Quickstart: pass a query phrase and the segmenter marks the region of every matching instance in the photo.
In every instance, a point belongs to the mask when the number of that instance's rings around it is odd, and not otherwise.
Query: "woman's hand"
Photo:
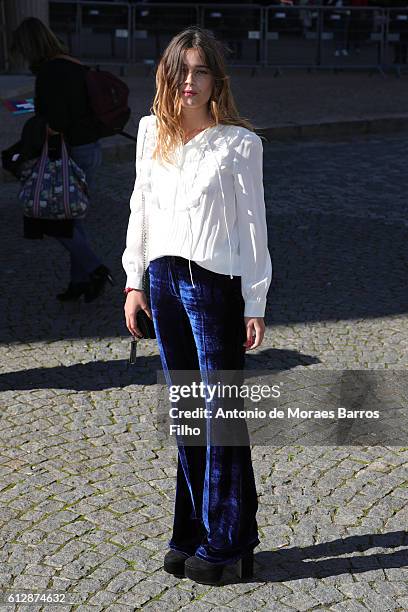
[[[126,301],[124,306],[126,325],[131,334],[139,338],[143,338],[143,335],[137,326],[136,317],[137,312],[142,308],[152,320],[152,315],[147,302],[145,292],[141,290],[132,290],[127,294]]]
[[[244,317],[245,322],[246,326],[247,336],[247,341],[243,345],[247,350],[251,350],[258,347],[262,342],[264,336],[265,330],[264,317]]]

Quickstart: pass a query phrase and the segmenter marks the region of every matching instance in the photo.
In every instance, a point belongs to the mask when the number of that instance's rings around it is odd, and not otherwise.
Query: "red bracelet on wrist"
[[[130,292],[137,289],[128,287],[124,289],[124,294],[126,295]]]

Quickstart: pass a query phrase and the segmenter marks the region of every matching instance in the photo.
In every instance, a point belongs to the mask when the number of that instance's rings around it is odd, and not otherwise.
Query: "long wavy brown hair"
[[[214,78],[214,86],[212,94],[209,100],[209,108],[214,124],[237,125],[255,131],[251,122],[239,115],[230,87],[230,78],[226,73],[224,54],[226,49],[222,43],[216,39],[212,32],[197,26],[190,26],[176,35],[169,43],[161,58],[156,71],[156,92],[150,112],[157,117],[157,140],[153,155],[154,159],[160,158],[165,161],[172,163],[171,159],[174,149],[183,142],[184,133],[181,124],[182,107],[180,93],[180,86],[183,81],[183,65],[185,50],[194,48],[198,49],[209,70]]]
[[[13,33],[10,50],[13,57],[20,55],[28,62],[30,70],[36,75],[42,63],[59,55],[68,54],[68,49],[44,23],[39,19],[34,17],[30,17],[23,20]]]

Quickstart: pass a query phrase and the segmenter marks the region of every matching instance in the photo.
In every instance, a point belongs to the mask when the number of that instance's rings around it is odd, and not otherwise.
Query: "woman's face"
[[[180,95],[183,108],[197,108],[207,104],[211,96],[214,84],[214,78],[206,64],[198,49],[193,48],[185,50],[184,57],[184,65],[183,76],[180,89]]]

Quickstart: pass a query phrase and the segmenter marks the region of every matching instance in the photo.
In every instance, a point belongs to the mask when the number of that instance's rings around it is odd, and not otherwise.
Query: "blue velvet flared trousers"
[[[191,261],[194,286],[192,286],[187,259],[175,256],[164,256],[149,262],[151,308],[163,371],[198,370],[203,381],[208,381],[207,372],[219,370],[244,370],[246,331],[244,317],[244,303],[241,291],[241,277],[214,273]],[[206,445],[196,446],[178,444],[177,480],[172,537],[168,543],[170,548],[196,556],[210,562],[228,564],[236,561],[259,544],[256,516],[258,505],[256,488],[249,445],[233,446],[213,446],[207,436]]]

